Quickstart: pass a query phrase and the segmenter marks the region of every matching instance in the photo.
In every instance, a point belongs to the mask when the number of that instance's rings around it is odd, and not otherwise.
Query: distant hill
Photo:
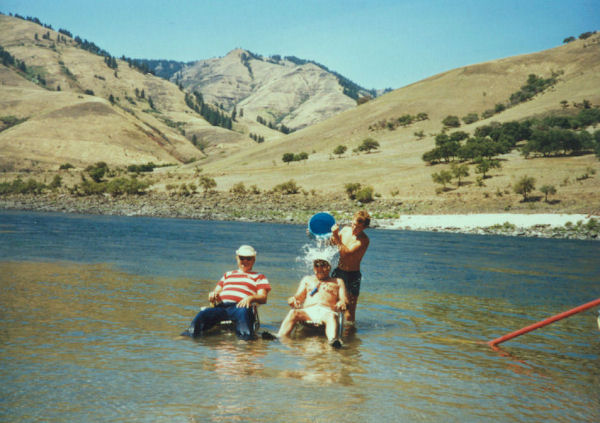
[[[538,201],[535,210],[600,212],[598,189],[600,161],[589,149],[577,153],[525,158],[519,150],[527,140],[498,158],[501,168],[490,171],[485,179],[476,173],[476,164],[466,161],[470,174],[459,184],[454,179],[442,190],[431,176],[451,169],[451,163],[427,164],[422,155],[435,147],[438,136],[462,131],[471,138],[478,129],[549,116],[574,116],[583,109],[598,110],[600,103],[600,34],[594,33],[548,50],[466,66],[445,72],[393,91],[357,106],[355,100],[347,96],[337,76],[312,63],[298,64],[288,58],[262,58],[238,48],[222,58],[203,61],[181,67],[170,82],[146,72],[148,65],[124,58],[118,60],[90,42],[30,20],[0,15],[0,172],[0,179],[57,168],[67,162],[80,169],[102,160],[112,167],[151,162],[178,165],[152,174],[156,191],[182,182],[198,183],[199,173],[215,180],[218,190],[226,191],[241,183],[268,191],[285,181],[294,181],[305,196],[312,192],[344,194],[348,182],[372,187],[374,195],[395,200],[412,212],[414,203],[427,212],[531,210],[533,204],[521,201],[512,189],[519,177],[534,176],[537,186],[552,185],[557,189],[553,202]],[[201,114],[202,105],[223,104],[222,114],[233,117],[226,109],[235,107],[236,117],[229,129],[211,125]],[[259,117],[266,122],[300,129],[287,136],[256,121]],[[373,152],[361,152],[358,148],[366,139],[379,145]],[[585,128],[592,140],[600,135],[598,124],[590,123]],[[164,63],[161,68],[168,73],[180,65]],[[541,86],[530,91],[530,81]],[[282,161],[290,156],[304,160]],[[332,117],[321,120],[329,112]]]
[[[356,99],[366,96],[375,97],[377,91],[364,89],[336,72],[332,72],[324,66],[313,61],[300,59],[292,56],[284,57],[277,55],[266,58],[243,49],[235,49],[223,57],[199,61],[184,65],[169,78],[189,92],[196,91],[201,92],[207,102],[219,105],[228,112],[242,112],[247,119],[257,120],[276,128],[284,127],[294,130],[302,129],[356,106]],[[161,70],[165,67],[163,63],[157,63]],[[170,67],[173,71],[179,65]]]
[[[73,36],[65,30],[56,31],[36,20],[0,15],[0,44],[4,59],[0,67],[0,121],[18,122],[10,125],[0,125],[0,168],[13,169],[54,167],[65,162],[83,166],[95,161],[104,161],[114,164],[142,163],[152,161],[158,163],[183,163],[199,159],[214,147],[221,151],[253,143],[245,134],[211,125],[186,103],[186,94],[174,84],[148,73],[143,73],[128,60],[114,58],[93,43]]]
[[[571,194],[570,201],[564,200],[558,207],[585,201],[600,206],[597,189],[599,176],[585,179],[585,175],[600,175],[600,163],[594,154],[525,159],[517,150],[501,157],[502,168],[476,186],[475,166],[471,165],[467,184],[457,190],[455,183],[449,184],[449,193],[436,194],[437,185],[431,174],[450,169],[450,165],[427,165],[421,155],[435,147],[436,134],[463,131],[471,135],[481,126],[554,114],[575,114],[586,101],[594,108],[600,107],[600,33],[585,39],[579,39],[552,49],[463,67],[439,74],[394,91],[267,145],[258,145],[205,166],[206,173],[217,175],[218,186],[225,189],[241,181],[261,187],[271,187],[283,181],[293,180],[304,189],[343,193],[346,182],[355,182],[374,187],[374,191],[386,197],[396,196],[403,201],[427,201],[434,205],[440,203],[460,211],[472,200],[471,209],[484,208],[487,203],[511,205],[512,185],[516,179],[527,174],[536,177],[538,187],[550,183],[566,196]],[[556,83],[526,101],[510,105],[511,96],[521,90],[533,73],[543,79],[558,74]],[[381,147],[371,154],[353,152],[367,137],[377,141]],[[307,152],[309,159],[285,164],[282,160],[283,154]],[[441,122],[448,116],[457,116],[460,127],[448,128]],[[424,113],[425,119],[414,119],[407,125],[398,124],[404,116],[417,116]],[[477,114],[477,120],[467,124],[462,119],[471,114]],[[340,156],[333,153],[339,144],[348,150]],[[588,131],[592,133],[600,128],[589,127]]]
[[[195,62],[184,62],[171,60],[161,59],[135,59],[137,62],[145,64],[150,71],[155,75],[167,80],[170,80],[173,76],[175,74],[181,70],[186,66],[190,66]]]

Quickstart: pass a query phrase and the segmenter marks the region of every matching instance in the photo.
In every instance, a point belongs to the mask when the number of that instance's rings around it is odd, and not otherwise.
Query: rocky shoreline
[[[541,222],[526,226],[520,225],[516,215],[501,215],[509,216],[505,222],[473,227],[468,227],[453,225],[453,215],[444,215],[445,223],[418,225],[401,223],[400,216],[411,215],[418,211],[418,206],[404,204],[400,201],[380,200],[364,205],[340,196],[296,195],[251,194],[243,195],[219,192],[213,192],[205,195],[177,196],[161,193],[150,193],[140,196],[126,196],[114,197],[107,195],[79,197],[64,193],[30,194],[17,194],[0,196],[0,210],[13,210],[83,214],[135,216],[208,220],[263,222],[305,224],[313,214],[319,211],[330,211],[341,223],[347,223],[357,209],[365,208],[373,215],[372,228],[479,234],[588,240],[600,240],[600,222],[594,218],[571,221],[558,225]]]

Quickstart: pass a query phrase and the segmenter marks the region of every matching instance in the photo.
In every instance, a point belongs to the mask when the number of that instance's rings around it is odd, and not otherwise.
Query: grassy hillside
[[[108,65],[105,58],[82,49],[73,39],[30,22],[0,15],[0,45],[18,60],[26,62],[27,72],[21,72],[16,65],[0,65],[0,150],[0,180],[12,180],[22,171],[48,182],[60,164],[69,162],[77,168],[64,177],[64,185],[77,183],[87,165],[103,160],[112,168],[150,162],[176,165],[154,170],[151,189],[160,192],[182,183],[198,185],[201,177],[215,179],[217,190],[226,191],[240,183],[265,191],[293,179],[305,194],[343,195],[347,183],[359,183],[373,187],[376,198],[406,205],[405,209],[434,212],[528,210],[600,212],[599,179],[600,163],[594,154],[525,158],[516,149],[499,157],[502,168],[489,171],[489,177],[477,183],[474,165],[467,163],[470,173],[459,187],[454,180],[442,191],[431,175],[451,168],[449,164],[428,165],[421,157],[434,147],[436,135],[460,130],[472,135],[477,128],[496,122],[510,122],[560,113],[576,114],[584,103],[592,107],[600,106],[600,34],[545,51],[458,68],[398,89],[322,122],[286,136],[249,120],[237,122],[232,131],[212,126],[186,105],[185,94],[174,84],[131,68],[125,61],[116,60],[117,68]],[[511,188],[525,175],[536,178],[535,200],[541,185],[553,185],[557,191],[549,201],[523,201]],[[526,102],[510,104],[511,95],[520,90],[532,73],[542,78],[557,77],[556,82]],[[352,151],[369,137],[378,142],[380,148],[370,153]],[[446,130],[442,122],[448,116],[458,116],[461,127]],[[308,153],[308,160],[283,163],[282,155]],[[389,125],[405,115],[427,117],[404,125]],[[266,141],[259,144],[247,137],[248,132],[265,136]],[[480,119],[467,125],[462,118],[475,112]],[[332,153],[339,144],[348,148],[341,157]],[[193,139],[207,146],[203,153],[191,143]],[[590,133],[600,128],[588,127]]]
[[[548,207],[553,210],[566,209],[577,204],[587,204],[597,211],[600,203],[597,191],[599,177],[578,178],[600,170],[598,159],[592,154],[560,157],[524,159],[516,150],[501,157],[502,169],[490,172],[492,177],[485,180],[485,186],[476,186],[473,166],[465,185],[441,194],[436,194],[436,186],[431,177],[432,173],[448,169],[449,165],[428,166],[421,158],[423,153],[434,148],[435,136],[443,131],[442,120],[449,115],[462,117],[474,112],[481,116],[487,110],[494,110],[497,104],[507,104],[511,95],[520,90],[532,73],[548,79],[553,73],[561,73],[556,84],[528,101],[518,104],[488,118],[457,128],[470,134],[478,127],[495,122],[505,122],[553,113],[575,113],[574,105],[586,100],[596,107],[600,104],[600,35],[585,40],[580,40],[546,51],[469,66],[446,72],[397,90],[319,124],[290,135],[279,141],[257,146],[205,166],[205,172],[214,175],[220,188],[225,189],[239,181],[267,188],[293,178],[303,189],[342,193],[347,182],[357,182],[371,186],[384,197],[431,204],[430,210],[475,209],[501,209],[515,207],[515,197],[510,187],[521,176],[528,175],[536,178],[538,187],[543,184],[553,184],[563,200],[553,206],[525,204],[517,207]],[[387,122],[407,114],[414,115],[425,112],[429,118],[394,130],[373,128],[381,121]],[[354,154],[350,152],[369,136],[380,143],[378,152]],[[309,153],[309,160],[284,164],[281,159],[285,152],[298,153],[303,151]],[[331,153],[337,145],[347,145],[348,151],[340,158]],[[421,140],[414,133],[424,133]],[[569,108],[564,109],[563,101],[567,102]]]
[[[250,140],[238,133],[209,125],[202,117],[186,106],[183,92],[176,85],[149,74],[143,74],[123,60],[113,58],[109,65],[105,57],[86,50],[72,38],[29,21],[0,15],[0,45],[17,63],[0,65],[0,117],[16,117],[23,122],[0,132],[1,166],[5,169],[42,168],[56,168],[57,164],[68,162],[81,166],[100,160],[117,165],[153,161],[157,163],[185,163],[205,156],[191,141],[195,134],[197,142],[209,147],[250,144]]]

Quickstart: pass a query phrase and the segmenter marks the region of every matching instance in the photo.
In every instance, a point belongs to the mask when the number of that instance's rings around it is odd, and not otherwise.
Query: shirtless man
[[[326,335],[330,344],[336,348],[341,347],[341,341],[337,338],[338,326],[337,311],[345,311],[347,300],[345,287],[342,280],[330,276],[331,264],[324,258],[319,258],[313,261],[315,275],[305,276],[301,281],[296,294],[288,299],[288,303],[292,308],[282,323],[278,333],[277,337],[289,336],[297,322],[310,321],[319,324],[324,324]]]
[[[370,216],[368,212],[362,210],[355,213],[351,227],[344,227],[341,231],[336,223],[332,228],[331,244],[338,246],[340,257],[338,266],[332,273],[333,277],[343,279],[348,297],[348,306],[345,315],[346,321],[350,324],[354,324],[355,320],[355,314],[360,288],[361,279],[360,264],[363,257],[369,245],[369,239],[363,231],[370,225]]]

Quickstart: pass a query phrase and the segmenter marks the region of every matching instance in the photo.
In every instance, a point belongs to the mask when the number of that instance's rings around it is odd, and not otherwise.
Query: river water
[[[29,213],[0,212],[0,421],[47,422],[230,422],[416,422],[531,422],[600,421],[600,332],[592,309],[505,343],[495,352],[484,342],[600,297],[600,242],[380,230],[367,230],[372,244],[363,261],[363,280],[355,331],[346,330],[343,349],[331,349],[322,335],[300,334],[287,341],[240,341],[227,330],[196,340],[178,338],[178,334],[188,325],[223,272],[235,268],[234,252],[239,244],[250,243],[260,252],[254,269],[267,275],[273,287],[268,304],[260,307],[261,330],[275,332],[288,310],[286,298],[294,292],[301,277],[310,270],[303,259],[311,245],[303,226],[295,225]]]

